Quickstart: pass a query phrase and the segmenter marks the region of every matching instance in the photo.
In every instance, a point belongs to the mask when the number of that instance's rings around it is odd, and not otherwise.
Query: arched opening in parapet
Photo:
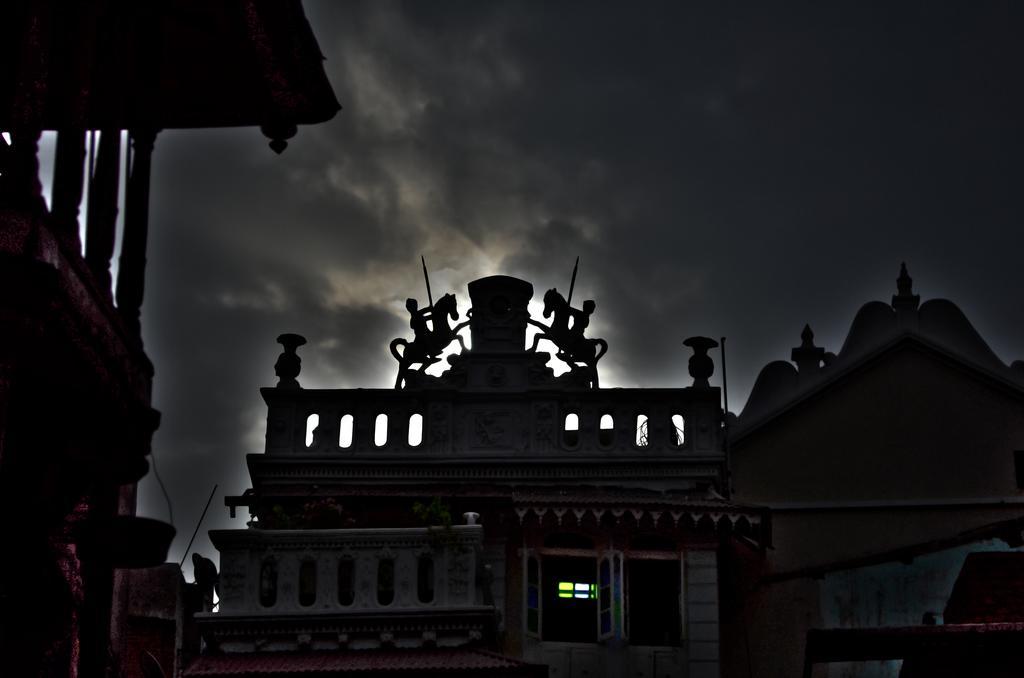
[[[341,417],[339,429],[339,447],[344,448],[348,448],[353,444],[354,422],[353,414],[346,414]]]
[[[378,560],[377,577],[377,600],[380,605],[385,606],[390,605],[394,599],[394,571],[395,561],[389,558]]]
[[[434,561],[432,557],[428,555],[423,555],[419,557],[417,565],[417,594],[419,602],[424,603],[431,603],[434,599],[434,586],[435,572]]]
[[[259,600],[262,607],[272,607],[276,604],[277,590],[277,571],[276,562],[272,559],[267,559],[262,564],[260,572],[260,577]]]
[[[308,448],[312,446],[314,438],[314,433],[319,425],[319,420],[320,418],[318,414],[311,414],[306,418],[305,441],[305,447]]]
[[[317,564],[315,560],[308,559],[301,562],[299,573],[299,605],[306,607],[312,606],[316,602],[317,580]]]
[[[681,414],[674,414],[671,419],[673,428],[672,440],[675,446],[680,447],[684,445],[685,439],[685,421]]]
[[[646,414],[639,414],[636,419],[635,445],[638,447],[647,447],[649,442],[648,431],[648,418]]]
[[[420,445],[422,441],[423,427],[423,416],[418,413],[414,413],[409,417],[408,436],[408,444],[412,447],[416,447]]]
[[[339,604],[346,607],[353,604],[355,596],[355,590],[354,573],[355,575],[354,560],[351,558],[342,558],[338,563],[337,587],[338,591],[338,600]]]
[[[614,439],[614,421],[612,415],[606,413],[601,416],[599,424],[599,436],[598,434],[599,445],[606,448],[612,446]]]
[[[388,438],[388,415],[384,413],[379,413],[375,419],[374,434],[374,442],[375,446],[380,447],[384,446],[387,442]]]
[[[563,444],[567,447],[573,448],[577,446],[580,440],[579,423],[579,416],[575,413],[570,413],[565,416],[563,428]]]

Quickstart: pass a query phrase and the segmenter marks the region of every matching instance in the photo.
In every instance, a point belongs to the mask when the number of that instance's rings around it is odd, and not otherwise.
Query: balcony
[[[494,607],[483,604],[487,579],[478,558],[483,542],[483,528],[476,524],[444,528],[417,528],[265,530],[261,529],[212,531],[211,539],[221,553],[220,598],[218,611],[197,616],[208,640],[228,652],[236,651],[397,647],[456,647],[491,634],[495,620]]]
[[[453,391],[432,391],[428,394],[391,390],[312,390],[268,388],[261,390],[268,405],[267,454],[315,457],[326,455],[353,456],[391,454],[485,456],[557,454],[574,456],[663,455],[714,456],[722,452],[720,393],[717,388],[641,389],[609,389],[578,392],[537,391],[484,397]]]

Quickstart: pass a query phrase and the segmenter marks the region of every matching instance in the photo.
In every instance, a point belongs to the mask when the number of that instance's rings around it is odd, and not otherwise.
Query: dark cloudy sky
[[[155,440],[156,461],[172,497],[179,536],[170,555],[178,559],[214,482],[221,487],[203,529],[230,525],[222,497],[248,488],[245,454],[261,451],[265,411],[257,388],[274,384],[275,336],[287,330],[307,336],[301,382],[307,387],[388,387],[395,377],[387,341],[407,333],[404,298],[424,296],[419,254],[430,263],[434,295],[453,290],[466,310],[468,280],[501,272],[530,280],[537,291],[567,287],[574,257],[582,258],[575,298],[597,300],[591,334],[610,340],[601,376],[605,386],[687,385],[683,338],[696,334],[728,337],[731,409],[739,411],[761,365],[788,355],[806,321],[816,330],[819,345],[836,351],[860,303],[891,296],[900,261],[906,259],[921,295],[955,300],[1005,362],[1024,357],[1024,283],[1022,219],[1024,90],[1021,3],[743,3],[337,2],[307,0],[305,5],[343,111],[326,124],[302,129],[281,157],[271,153],[257,129],[165,132],[157,139],[143,333],[157,370],[154,399],[164,418]],[[167,519],[166,505],[151,473],[140,485],[140,512]],[[201,536],[197,548],[210,556],[210,543]]]

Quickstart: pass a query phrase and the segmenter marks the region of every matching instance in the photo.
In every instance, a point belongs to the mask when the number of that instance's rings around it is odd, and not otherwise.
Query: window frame
[[[597,644],[601,644],[611,639],[626,639],[628,597],[626,593],[625,568],[625,553],[617,549],[582,549],[551,547],[540,547],[531,549],[524,549],[522,562],[523,618],[522,626],[524,635],[542,642],[563,642],[559,641],[545,641],[543,625],[543,564],[545,557],[579,557],[593,559],[595,570],[595,584],[597,601],[595,619]],[[604,633],[601,628],[602,606],[605,602],[601,584],[601,563],[608,563],[610,589],[607,610],[611,628]],[[536,563],[536,581],[531,581],[529,568],[531,560]],[[530,588],[536,589],[536,607],[530,607]],[[530,629],[530,610],[536,611],[536,629]]]

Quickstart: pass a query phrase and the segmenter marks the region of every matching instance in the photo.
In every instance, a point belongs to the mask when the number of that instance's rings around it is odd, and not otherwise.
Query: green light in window
[[[590,599],[596,598],[596,585],[594,584],[571,582],[558,582],[558,598],[565,598]]]

